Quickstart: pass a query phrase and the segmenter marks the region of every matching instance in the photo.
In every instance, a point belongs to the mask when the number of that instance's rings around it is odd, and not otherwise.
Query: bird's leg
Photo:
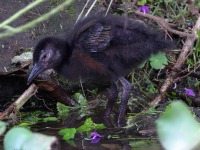
[[[118,98],[118,86],[116,82],[112,82],[111,87],[109,91],[109,95],[108,100],[106,107],[106,111],[104,117],[107,118],[108,118],[112,111],[112,110],[117,98]]]
[[[120,77],[119,80],[121,82],[123,90],[121,96],[120,95],[121,101],[119,111],[118,123],[118,127],[120,127],[124,125],[125,123],[125,117],[128,100],[132,89],[132,87],[131,83],[124,78],[125,77]]]

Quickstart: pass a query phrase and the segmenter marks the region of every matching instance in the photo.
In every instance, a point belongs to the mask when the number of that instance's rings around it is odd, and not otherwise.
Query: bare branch
[[[180,70],[182,66],[183,65],[187,55],[192,49],[192,47],[194,43],[197,38],[196,31],[198,29],[200,29],[200,16],[199,16],[197,21],[196,22],[195,26],[192,31],[192,32],[194,36],[188,36],[184,45],[183,46],[182,50],[177,60],[177,61],[173,67],[173,69],[171,70]],[[164,96],[164,95],[167,91],[167,90],[169,87],[174,81],[178,73],[176,71],[172,71],[169,75],[162,86],[160,90],[160,94],[158,94],[155,98],[150,104],[151,106],[155,106],[156,105],[161,101]]]
[[[193,34],[191,34],[179,31],[171,28],[168,23],[165,22],[165,20],[159,17],[154,16],[150,14],[145,13],[138,11],[136,11],[135,14],[138,15],[151,19],[155,21],[159,24],[165,29],[168,31],[181,36],[184,37],[188,37],[192,36],[191,37],[195,35]]]
[[[20,109],[26,102],[27,100],[35,94],[38,88],[35,84],[32,84],[17,100],[8,107],[5,111],[0,114],[0,120],[4,119],[4,118],[13,112]]]

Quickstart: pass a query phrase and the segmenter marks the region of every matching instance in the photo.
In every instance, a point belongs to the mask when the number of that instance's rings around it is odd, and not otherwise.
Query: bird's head
[[[31,81],[41,73],[45,71],[46,70],[54,68],[60,64],[63,56],[62,57],[62,52],[63,54],[65,50],[65,46],[66,42],[58,38],[51,37],[47,37],[43,39],[39,41],[39,42],[36,46],[33,53],[33,67],[28,79],[27,83],[30,84]]]

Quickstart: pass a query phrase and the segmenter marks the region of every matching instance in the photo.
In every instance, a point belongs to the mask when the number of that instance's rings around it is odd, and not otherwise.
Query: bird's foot
[[[126,122],[125,117],[121,118],[118,118],[118,120],[117,124],[119,128],[125,126],[126,126]]]
[[[113,128],[117,127],[117,126],[113,117],[109,116],[106,116],[104,115],[103,119],[105,126],[109,128]]]

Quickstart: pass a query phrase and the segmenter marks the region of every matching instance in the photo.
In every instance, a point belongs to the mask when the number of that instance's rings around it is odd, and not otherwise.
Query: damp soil
[[[32,51],[35,45],[41,37],[50,36],[56,36],[64,38],[73,26],[84,5],[87,0],[76,0],[72,6],[58,14],[45,21],[33,28],[16,35],[0,40],[0,72],[9,72],[17,68],[15,65],[11,64],[11,61],[13,57],[27,51]],[[113,149],[123,149],[128,150],[133,148],[142,150],[149,149],[160,149],[160,146],[156,140],[149,140],[152,138],[147,138],[135,137],[134,138],[130,131],[128,135],[124,129],[110,128],[97,132],[104,137],[99,143],[94,144],[89,141],[85,140],[86,135],[78,134],[72,142],[73,144],[65,141],[58,135],[58,131],[67,126],[61,122],[54,122],[52,123],[40,123],[31,127],[32,132],[38,132],[50,135],[57,136],[59,140],[61,150],[68,149],[74,150],[79,149],[95,149],[100,150]],[[0,88],[1,102],[1,106],[0,111],[2,111],[6,108],[11,104],[13,100],[24,92],[28,87],[26,84],[26,78],[18,78],[11,76],[1,76],[0,81],[1,83]],[[35,8],[31,10],[9,25],[16,27],[22,25],[47,12],[52,8],[59,4],[61,1],[53,0],[46,2]],[[2,22],[11,16],[16,12],[25,7],[32,1],[26,0],[21,1],[15,0],[10,1],[4,0],[0,0],[0,22]],[[56,102],[51,99],[53,98],[43,97],[43,95],[47,95],[43,90],[39,91],[40,99],[45,98],[45,103],[35,98],[33,98],[29,101],[24,106],[20,111],[24,112],[28,112],[36,110],[49,111],[48,108],[56,108]],[[146,145],[136,147],[130,145],[141,141],[145,141]],[[103,123],[103,120],[98,119],[103,117],[93,118],[95,122]],[[77,121],[70,125],[73,126],[77,126],[77,123],[81,125],[84,121]],[[3,137],[0,137],[0,149],[3,149]],[[109,139],[109,135],[113,135],[115,134],[120,137],[116,139],[112,138]],[[98,114],[94,114],[94,116],[102,116],[102,112]],[[27,74],[29,72],[27,69]],[[34,107],[32,107],[34,102]]]
[[[25,51],[32,51],[34,46],[38,41],[40,39],[43,37],[48,36],[56,36],[64,38],[73,26],[75,22],[85,3],[85,0],[80,1],[76,0],[71,6],[63,10],[63,11],[47,20],[32,28],[27,31],[15,35],[11,37],[5,38],[0,40],[0,72],[4,71],[8,71],[13,69],[12,67],[11,61],[13,57]],[[10,25],[14,27],[17,27],[24,24],[29,22],[47,12],[52,8],[53,8],[63,1],[57,0],[51,0],[47,2],[45,2],[23,15],[18,19],[11,23]],[[11,16],[16,12],[28,5],[31,1],[29,0],[17,1],[19,0],[1,0],[0,3],[0,22],[2,22]]]
[[[87,0],[76,0],[71,7],[52,17],[48,20],[43,22],[35,27],[29,30],[11,37],[6,38],[0,40],[0,72],[9,72],[17,67],[10,63],[13,57],[27,51],[32,51],[34,46],[40,38],[47,36],[56,36],[64,38],[73,26],[84,5]],[[108,128],[98,132],[103,136],[102,140],[98,143],[94,144],[89,141],[85,140],[86,135],[82,134],[77,135],[74,140],[72,140],[73,145],[61,139],[61,136],[58,135],[58,131],[62,128],[66,127],[66,124],[62,122],[56,122],[52,123],[40,123],[32,127],[31,130],[45,134],[57,136],[62,150],[66,149],[71,150],[80,149],[113,150],[122,149],[127,150],[131,149],[146,150],[160,150],[161,148],[156,139],[149,136],[148,137],[142,136],[138,136],[132,131],[128,131],[124,129],[114,128]],[[9,105],[8,100],[16,99],[12,97],[22,94],[27,87],[25,79],[16,80],[11,77],[5,80],[1,78],[1,83],[5,83],[7,86],[0,86],[0,88],[4,89],[0,91],[0,93],[3,98],[1,98],[1,106],[5,106],[1,110],[1,111]],[[47,12],[52,8],[56,6],[60,1],[52,0],[42,4],[36,8],[33,9],[9,25],[16,27],[22,25]],[[14,13],[28,5],[32,1],[26,0],[21,1],[17,0],[1,0],[0,3],[0,23],[14,14]],[[44,105],[43,101],[39,101],[32,99],[29,103],[25,105],[22,111],[31,111],[30,105],[34,102],[36,107],[33,109],[40,109],[44,111],[48,111]],[[99,123],[103,123],[103,120],[98,119],[103,115],[101,111],[100,113],[96,113],[93,117],[94,121],[98,121]],[[47,106],[51,108],[56,108],[55,102],[52,102],[52,99],[47,100],[46,101],[47,97],[45,97],[46,104],[50,104]],[[74,122],[71,126],[76,126],[83,123],[82,121],[78,122]],[[2,147],[3,137],[0,137],[0,149],[4,149]],[[119,138],[109,138],[110,135],[117,135]],[[148,126],[155,126],[154,121],[152,124],[148,123]],[[7,83],[6,80],[13,81]],[[44,93],[44,91],[39,91],[40,93]],[[104,95],[105,89],[102,93]],[[156,118],[153,116],[149,118]],[[1,91],[5,91],[2,94]]]

